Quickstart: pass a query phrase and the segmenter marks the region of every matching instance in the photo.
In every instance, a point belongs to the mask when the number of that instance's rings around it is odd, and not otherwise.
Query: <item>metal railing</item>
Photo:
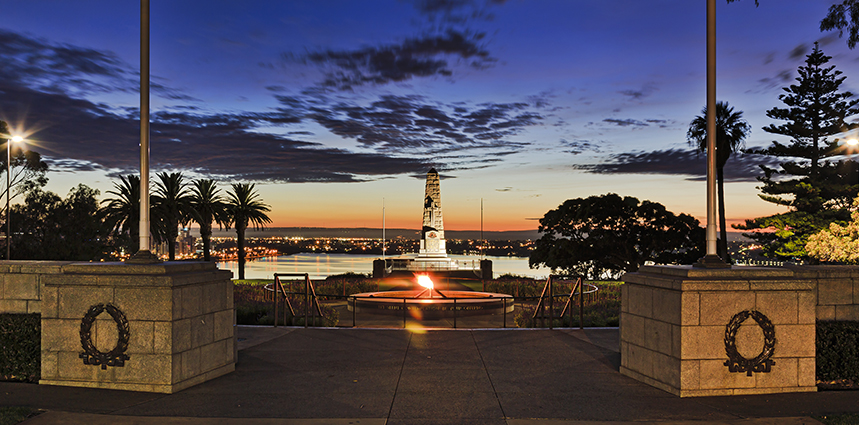
[[[301,293],[286,291],[279,277],[304,277],[304,328],[308,327],[311,305],[315,306],[315,312],[319,317],[324,319],[324,315],[321,310],[316,292],[312,282],[309,278],[309,274],[293,273],[274,273],[275,280],[271,290],[274,291],[274,327],[278,326],[278,303],[279,294],[283,294],[284,304],[284,326],[286,323],[286,312],[287,306],[291,314],[291,317],[295,317],[295,312],[289,300],[288,294],[301,295]],[[267,284],[265,289],[269,289]]]
[[[579,311],[579,325],[580,329],[584,329],[584,294],[596,293],[599,289],[596,285],[584,283],[583,276],[572,276],[550,275],[547,279],[532,318],[535,320],[540,319],[542,327],[545,327],[547,318],[549,323],[549,329],[552,329],[554,325],[554,298],[564,295],[554,295],[554,281],[563,280],[574,280],[575,282],[572,286],[566,302],[561,313],[557,318],[562,319],[568,310],[570,314],[570,326],[572,326],[573,320],[573,315],[572,302],[577,289],[578,289]],[[591,287],[588,291],[584,291],[584,285]],[[546,304],[548,304],[549,315],[546,314]]]

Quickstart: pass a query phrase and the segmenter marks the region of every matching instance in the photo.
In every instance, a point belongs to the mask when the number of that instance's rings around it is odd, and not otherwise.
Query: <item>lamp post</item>
[[[23,138],[20,136],[13,136],[12,138],[7,140],[7,171],[6,175],[7,179],[6,196],[6,260],[11,260],[11,229],[10,210],[11,176],[11,146],[13,142],[18,143],[22,142]]]

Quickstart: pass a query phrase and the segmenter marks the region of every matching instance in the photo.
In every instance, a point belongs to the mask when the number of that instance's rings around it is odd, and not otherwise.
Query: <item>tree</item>
[[[750,133],[751,127],[742,117],[742,111],[734,112],[733,108],[729,106],[727,102],[716,102],[716,162],[717,180],[718,208],[721,237],[719,243],[719,256],[727,263],[732,263],[727,249],[727,240],[724,197],[724,167],[731,155],[745,147],[744,140]],[[706,153],[707,149],[707,108],[703,107],[702,114],[694,118],[687,133],[687,141],[697,148],[699,152]]]
[[[849,34],[847,42],[849,48],[853,49],[859,41],[859,0],[842,0],[841,4],[835,4],[831,5],[826,16],[820,21],[820,31],[839,30],[839,37],[843,37],[844,31],[846,28]],[[727,0],[727,3],[732,3],[740,0]],[[756,7],[759,5],[759,0],[755,0]]]
[[[124,247],[127,253],[135,253],[139,245],[140,196],[140,178],[135,175],[120,176],[120,183],[114,182],[114,189],[106,192],[116,197],[104,200],[103,212],[106,223],[110,228],[118,245]]]
[[[265,213],[270,211],[270,206],[262,202],[256,192],[253,184],[235,183],[231,185],[231,191],[227,193],[228,197],[227,205],[229,217],[229,221],[235,228],[237,235],[237,247],[239,279],[244,279],[245,255],[244,247],[245,241],[245,232],[249,224],[253,224],[255,229],[263,228],[265,224],[273,222]]]
[[[45,192],[38,188],[31,190],[26,196],[23,204],[12,206],[12,222],[13,234],[20,235],[12,239],[12,248],[16,259],[91,261],[107,258],[109,245],[107,241],[110,229],[103,219],[97,198],[99,192],[84,185],[80,185],[72,189],[65,200],[51,192]]]
[[[648,260],[659,263],[690,264],[702,256],[705,233],[697,219],[685,214],[675,215],[659,203],[610,194],[567,200],[556,209],[548,211],[540,221],[538,232],[543,233],[529,259],[529,264],[532,268],[545,266],[564,273],[582,275],[589,279],[599,279],[608,276],[614,278],[625,272],[635,272]]]
[[[230,221],[226,203],[223,197],[219,195],[220,189],[218,189],[214,181],[210,179],[198,179],[193,182],[191,198],[191,205],[197,214],[197,221],[200,226],[200,232],[203,244],[204,261],[210,261],[210,254],[212,229],[213,221],[222,226],[228,226]]]
[[[820,30],[825,31],[839,29],[839,37],[843,36],[845,27],[849,33],[847,43],[850,49],[854,49],[859,39],[859,0],[844,0],[839,4],[831,5],[827,14],[820,22]]]
[[[162,172],[157,174],[158,180],[155,186],[155,192],[152,198],[152,222],[155,234],[158,240],[168,242],[169,261],[175,261],[175,243],[178,236],[178,229],[180,224],[184,224],[196,218],[196,212],[192,206],[192,199],[189,184],[185,182],[181,173],[170,173]]]
[[[809,237],[805,248],[809,256],[817,259],[830,262],[837,262],[853,264],[859,263],[859,198],[855,198],[853,205],[853,209],[851,213],[851,221],[842,226],[836,223],[830,223],[829,227],[825,228]]]
[[[847,123],[847,118],[858,113],[856,106],[859,100],[852,100],[851,92],[839,92],[839,88],[845,79],[833,66],[825,66],[830,59],[816,45],[803,66],[799,67],[798,83],[785,88],[779,98],[788,108],[773,108],[766,112],[769,118],[786,122],[780,125],[772,124],[763,128],[766,132],[789,137],[791,142],[788,146],[774,141],[770,147],[751,152],[783,158],[790,158],[776,169],[761,165],[764,175],[758,178],[763,184],[760,197],[765,201],[788,207],[789,212],[750,220],[736,228],[754,231],[745,235],[764,245],[764,254],[771,257],[808,259],[805,249],[808,237],[834,221],[845,221],[849,216],[846,209],[855,194],[856,186],[849,183],[848,176],[855,165],[828,161],[826,159],[844,153],[837,140],[829,140],[828,137],[859,127],[856,123]]]

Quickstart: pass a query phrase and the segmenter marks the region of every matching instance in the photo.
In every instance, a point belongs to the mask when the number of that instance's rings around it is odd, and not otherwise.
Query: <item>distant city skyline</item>
[[[420,227],[424,179],[431,166],[439,170],[446,230],[479,230],[482,202],[484,230],[532,230],[544,213],[567,199],[612,193],[660,202],[675,213],[688,213],[705,222],[704,159],[685,140],[686,129],[705,104],[705,1],[678,0],[479,0],[257,1],[245,4],[225,1],[186,0],[151,4],[152,171],[183,171],[188,177],[215,177],[225,191],[231,181],[256,182],[262,199],[272,206],[273,227],[382,227],[383,208],[387,228]],[[79,182],[99,189],[103,200],[119,175],[138,172],[138,136],[139,2],[34,0],[18,2],[0,0],[0,118],[24,133],[50,164],[48,189],[63,196]],[[779,138],[760,130],[771,122],[765,111],[778,105],[781,88],[790,84],[815,41],[847,77],[843,89],[859,93],[859,51],[850,50],[836,32],[819,32],[819,22],[834,0],[742,1],[729,4],[718,0],[718,99],[729,102],[753,127],[747,146],[764,146]],[[785,210],[757,198],[757,165],[769,159],[741,154],[727,164],[726,207],[729,224]]]

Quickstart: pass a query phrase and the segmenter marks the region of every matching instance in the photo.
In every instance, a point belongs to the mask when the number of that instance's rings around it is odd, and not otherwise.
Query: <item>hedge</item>
[[[844,379],[859,381],[859,321],[818,321],[816,329],[816,348],[817,352],[816,361],[816,371],[817,379],[823,381],[832,381]]]
[[[40,377],[41,323],[40,314],[16,314],[2,313],[0,317],[0,380],[13,381],[38,382]]]

